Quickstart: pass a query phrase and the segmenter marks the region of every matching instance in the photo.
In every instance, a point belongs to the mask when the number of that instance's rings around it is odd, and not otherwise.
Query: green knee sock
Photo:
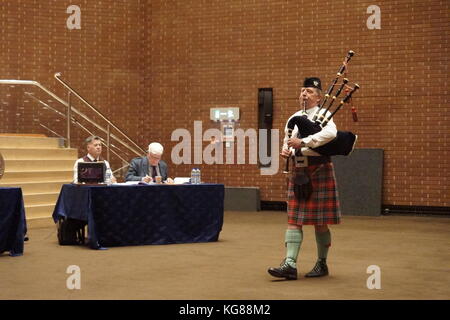
[[[291,267],[296,268],[296,264],[297,258],[300,248],[303,236],[302,230],[298,229],[287,229],[286,231],[285,240],[285,244],[287,249],[286,256],[286,261]]]
[[[316,234],[315,232],[317,245],[318,253],[318,258],[321,259],[325,259],[327,258],[328,250],[331,245],[331,235],[330,230],[326,230],[328,231],[320,233],[316,232]]]

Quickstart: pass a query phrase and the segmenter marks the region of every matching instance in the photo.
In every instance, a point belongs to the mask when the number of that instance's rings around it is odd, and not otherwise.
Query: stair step
[[[23,195],[33,194],[38,193],[59,193],[61,190],[63,184],[67,184],[72,182],[72,180],[61,180],[46,182],[34,182],[12,183],[3,183],[3,178],[0,182],[0,186],[5,187],[19,187],[22,189]]]
[[[55,204],[58,198],[59,194],[60,193],[54,192],[56,193],[41,193],[25,194],[23,195],[25,208],[26,207],[36,205],[51,204]]]
[[[52,216],[55,206],[55,204],[39,204],[41,205],[37,205],[25,206],[25,211],[27,220],[30,219],[48,218]]]
[[[31,148],[35,149],[42,148],[59,148],[63,147],[64,140],[60,138],[46,137],[24,136],[0,136],[0,148]]]
[[[69,181],[73,179],[73,171],[66,170],[64,171],[36,171],[16,172],[18,171],[11,172],[5,171],[3,177],[1,181],[2,184],[7,183],[18,183],[35,181],[40,182],[49,182],[61,179]]]
[[[73,165],[74,167],[75,160],[38,160],[35,159],[31,160],[8,160],[5,164],[5,170],[9,172],[12,171],[44,171],[50,168],[53,170],[73,170]]]
[[[43,218],[48,221],[50,219],[63,184],[71,183],[73,178],[73,166],[78,157],[78,149],[70,148],[64,148],[64,139],[58,138],[46,137],[42,135],[26,134],[0,134],[0,154],[4,160],[5,170],[0,182],[0,186],[9,187],[20,187],[23,193],[26,215],[27,219],[39,219]]]
[[[75,162],[78,157],[78,149],[61,149],[63,148],[53,149],[44,148],[38,149],[24,149],[0,148],[0,151],[5,161],[6,164],[8,160],[32,160],[36,159],[45,160],[67,160],[71,159]]]

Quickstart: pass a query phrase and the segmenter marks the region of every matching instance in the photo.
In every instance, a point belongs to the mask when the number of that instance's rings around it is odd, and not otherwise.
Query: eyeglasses
[[[149,153],[149,156],[154,159],[160,160],[161,159],[161,155],[156,155]]]

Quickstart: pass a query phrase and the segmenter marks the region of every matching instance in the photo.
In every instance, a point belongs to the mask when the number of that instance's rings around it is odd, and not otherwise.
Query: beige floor
[[[56,242],[56,230],[50,220],[28,222],[30,241],[26,243],[24,256],[12,258],[5,253],[0,256],[0,299],[244,299],[284,299],[289,300],[312,299],[450,299],[450,218],[408,217],[345,217],[341,225],[332,227],[332,245],[329,256],[330,277],[316,279],[308,279],[301,277],[313,266],[316,255],[314,233],[312,227],[305,227],[304,240],[301,251],[299,265],[300,278],[296,281],[282,281],[273,279],[266,271],[269,266],[277,266],[284,254],[285,213],[263,211],[259,212],[226,212],[223,230],[219,242],[211,243],[150,246],[118,247],[103,251],[96,251],[81,247],[61,247]],[[68,265],[78,265],[81,270],[81,290],[68,290],[65,282],[69,276],[66,272]],[[366,284],[369,275],[366,270],[372,264],[381,268],[381,289],[368,290]]]

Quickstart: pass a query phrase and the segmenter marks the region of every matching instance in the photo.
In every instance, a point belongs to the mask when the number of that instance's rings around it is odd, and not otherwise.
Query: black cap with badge
[[[319,78],[315,77],[308,77],[310,78],[305,78],[303,86],[304,88],[311,87],[318,88],[316,89],[322,90],[321,86],[321,82]]]

